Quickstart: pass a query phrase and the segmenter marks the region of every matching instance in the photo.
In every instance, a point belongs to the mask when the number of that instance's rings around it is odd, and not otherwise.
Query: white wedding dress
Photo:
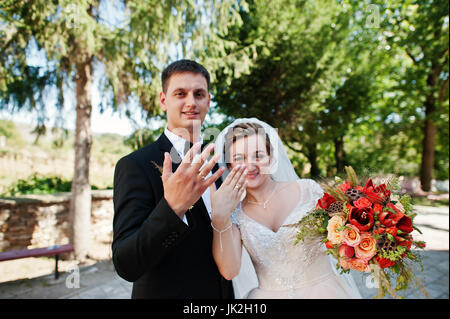
[[[332,260],[329,256],[324,254],[324,243],[318,239],[305,242],[300,241],[297,245],[294,245],[296,238],[296,229],[292,227],[281,227],[275,232],[246,215],[240,204],[232,214],[231,219],[240,229],[243,246],[243,267],[248,260],[247,250],[257,276],[252,275],[247,266],[241,268],[241,272],[233,281],[235,292],[242,295],[236,298],[268,299],[309,298],[361,298],[359,292],[350,275],[339,275],[332,264]],[[323,196],[323,191],[317,183],[309,179],[299,179],[298,181],[301,191],[299,201],[295,208],[286,218],[282,225],[295,223],[301,219],[305,214],[314,209],[318,199]]]

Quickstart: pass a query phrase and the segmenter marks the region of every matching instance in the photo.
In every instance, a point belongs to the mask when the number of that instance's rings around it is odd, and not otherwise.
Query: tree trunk
[[[311,178],[315,178],[319,176],[320,174],[320,172],[317,161],[317,145],[315,144],[309,144],[307,145],[306,145],[308,152],[307,157],[311,165],[310,173],[311,177]]]
[[[77,63],[76,68],[76,99],[77,103],[76,110],[76,130],[75,147],[74,174],[72,184],[71,218],[72,224],[71,239],[74,246],[74,250],[75,258],[81,262],[85,261],[88,256],[88,250],[90,246],[90,228],[91,206],[91,188],[89,180],[89,169],[90,153],[92,141],[91,130],[91,113],[92,109],[91,98],[92,76],[91,57],[87,57],[81,62]]]
[[[434,94],[436,85],[440,72],[439,66],[433,63],[431,72],[428,76],[427,80],[427,84],[429,91],[426,97],[425,104],[425,116],[424,135],[422,143],[422,152],[420,176],[421,182],[421,187],[423,191],[431,191],[431,183],[433,175],[435,152],[435,143],[436,127],[434,123],[433,116],[434,116],[436,99]]]
[[[424,135],[422,145],[421,171],[420,173],[421,183],[421,187],[423,191],[431,191],[431,182],[433,175],[435,144],[436,127],[432,119],[428,117],[433,113],[434,109],[434,99],[427,97],[426,106],[426,116],[424,130]]]
[[[336,164],[336,168],[338,174],[344,172],[344,167],[346,163],[345,158],[344,144],[343,137],[339,137],[334,139],[335,152],[334,152]]]

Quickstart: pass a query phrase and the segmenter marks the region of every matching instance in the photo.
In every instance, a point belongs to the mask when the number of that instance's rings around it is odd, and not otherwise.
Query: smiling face
[[[270,179],[269,169],[270,167],[271,157],[268,152],[267,140],[266,140],[265,135],[259,134],[253,134],[248,136],[237,139],[229,148],[229,167],[230,171],[234,166],[241,164],[245,164],[248,171],[247,178],[247,188],[257,188],[265,183],[266,179]]]
[[[208,91],[208,86],[205,77],[200,73],[183,72],[174,74],[169,78],[166,92],[160,92],[160,101],[162,109],[167,112],[168,126],[169,130],[174,131],[185,129],[192,135],[193,131],[195,125],[201,126],[209,109],[210,103],[210,95]]]

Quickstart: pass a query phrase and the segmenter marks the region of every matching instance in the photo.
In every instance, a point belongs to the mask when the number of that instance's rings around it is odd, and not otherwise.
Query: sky
[[[98,92],[94,90],[92,98],[93,110],[91,118],[91,127],[93,133],[114,133],[127,136],[134,132],[138,128],[148,127],[151,128],[151,123],[146,123],[141,116],[141,110],[136,106],[131,106],[133,111],[130,119],[125,115],[124,110],[113,111],[113,108],[106,108],[102,114],[98,105]],[[36,112],[31,112],[27,110],[23,110],[17,111],[12,114],[4,110],[0,110],[0,119],[7,119],[16,122],[34,125],[38,124],[38,116]],[[75,130],[76,117],[75,106],[71,100],[65,104],[62,114],[63,114],[64,127],[70,130]],[[56,119],[58,112],[57,108],[50,105],[47,109],[46,118],[46,125],[52,126]]]

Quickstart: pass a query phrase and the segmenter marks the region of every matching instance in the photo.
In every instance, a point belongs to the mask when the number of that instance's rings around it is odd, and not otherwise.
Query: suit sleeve
[[[177,241],[189,228],[173,211],[163,197],[156,203],[151,182],[141,167],[130,158],[124,157],[117,163],[114,175],[114,209],[112,255],[113,263],[118,274],[127,281],[136,281],[150,268],[154,267],[166,256]]]

